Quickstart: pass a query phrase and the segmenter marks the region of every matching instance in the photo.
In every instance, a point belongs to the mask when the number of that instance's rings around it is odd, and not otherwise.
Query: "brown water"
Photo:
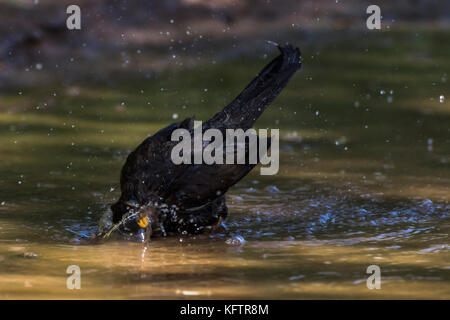
[[[350,50],[347,42],[323,48],[305,47],[305,67],[258,123],[262,127],[279,128],[282,136],[279,175],[261,177],[257,169],[229,191],[228,200],[230,214],[226,233],[191,237],[156,239],[145,245],[117,240],[95,245],[87,243],[83,238],[95,232],[99,218],[118,195],[118,173],[128,152],[150,133],[172,121],[172,114],[176,112],[180,118],[194,114],[204,120],[226,103],[267,60],[261,59],[248,63],[241,59],[209,65],[198,65],[195,73],[183,70],[167,71],[156,79],[129,83],[126,72],[111,85],[52,85],[8,88],[2,92],[0,103],[0,299],[26,298],[293,298],[450,298],[449,212],[450,160],[450,99],[439,102],[439,95],[450,96],[446,78],[449,72],[447,33],[424,32],[420,41],[408,33],[388,34],[382,38],[366,39]],[[81,290],[68,290],[66,269],[70,264],[81,267]],[[381,290],[368,290],[366,268],[373,264],[381,267]],[[395,50],[385,42],[390,36],[396,42]],[[370,52],[363,50],[370,41]]]

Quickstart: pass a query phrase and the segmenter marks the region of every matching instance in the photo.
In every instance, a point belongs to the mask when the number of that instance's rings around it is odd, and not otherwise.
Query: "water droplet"
[[[229,245],[241,245],[245,244],[246,241],[245,240],[242,236],[238,235],[236,235],[231,238],[227,239],[225,243]]]
[[[441,102],[439,103],[443,103],[445,99],[444,95],[440,95],[439,101]]]
[[[176,113],[175,112],[172,116],[172,120],[173,118],[174,120],[178,118],[178,114]]]
[[[427,143],[428,147],[427,145],[427,149],[429,152],[433,151],[433,140],[434,142],[433,138],[428,138]]]
[[[278,189],[279,188],[273,185],[271,185],[267,187],[264,189],[271,193],[278,193],[281,191]]]
[[[297,276],[292,276],[287,280],[292,281],[293,281],[301,279],[305,277],[304,275],[295,275]],[[336,4],[337,2],[339,0],[336,0]]]

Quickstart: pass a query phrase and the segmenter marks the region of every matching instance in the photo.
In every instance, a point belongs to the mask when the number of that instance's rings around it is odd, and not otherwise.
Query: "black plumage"
[[[113,214],[113,222],[118,223],[131,213],[136,213],[136,222],[143,217],[148,217],[151,234],[199,233],[209,228],[213,228],[227,216],[225,197],[227,190],[251,171],[256,164],[185,164],[175,165],[171,160],[171,150],[178,142],[171,141],[171,134],[175,129],[182,128],[189,130],[193,135],[193,119],[189,118],[183,121],[169,125],[142,142],[128,157],[121,173],[121,198],[111,207]],[[282,53],[269,63],[231,103],[209,120],[203,124],[203,131],[214,127],[223,132],[227,129],[241,129],[246,130],[251,127],[264,110],[276,97],[287,84],[290,79],[301,66],[300,49],[287,45],[278,47]],[[131,226],[128,231],[133,230]]]

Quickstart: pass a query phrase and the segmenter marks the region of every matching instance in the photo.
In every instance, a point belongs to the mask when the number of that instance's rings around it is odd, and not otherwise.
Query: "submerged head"
[[[155,210],[151,205],[139,205],[136,201],[119,202],[111,206],[113,214],[113,223],[119,224],[118,230],[127,236],[132,237],[137,237],[137,240],[144,241],[148,240],[150,238],[152,231],[151,222],[152,224],[152,217]]]

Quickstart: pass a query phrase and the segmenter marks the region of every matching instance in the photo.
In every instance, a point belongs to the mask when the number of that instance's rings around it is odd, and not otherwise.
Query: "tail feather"
[[[247,129],[253,126],[254,122],[258,119],[265,109],[278,95],[287,84],[290,79],[301,66],[301,54],[298,48],[295,48],[290,45],[278,46],[281,54],[269,63],[250,83],[234,100],[221,111],[208,121],[207,127],[218,128],[218,127],[237,128]]]

